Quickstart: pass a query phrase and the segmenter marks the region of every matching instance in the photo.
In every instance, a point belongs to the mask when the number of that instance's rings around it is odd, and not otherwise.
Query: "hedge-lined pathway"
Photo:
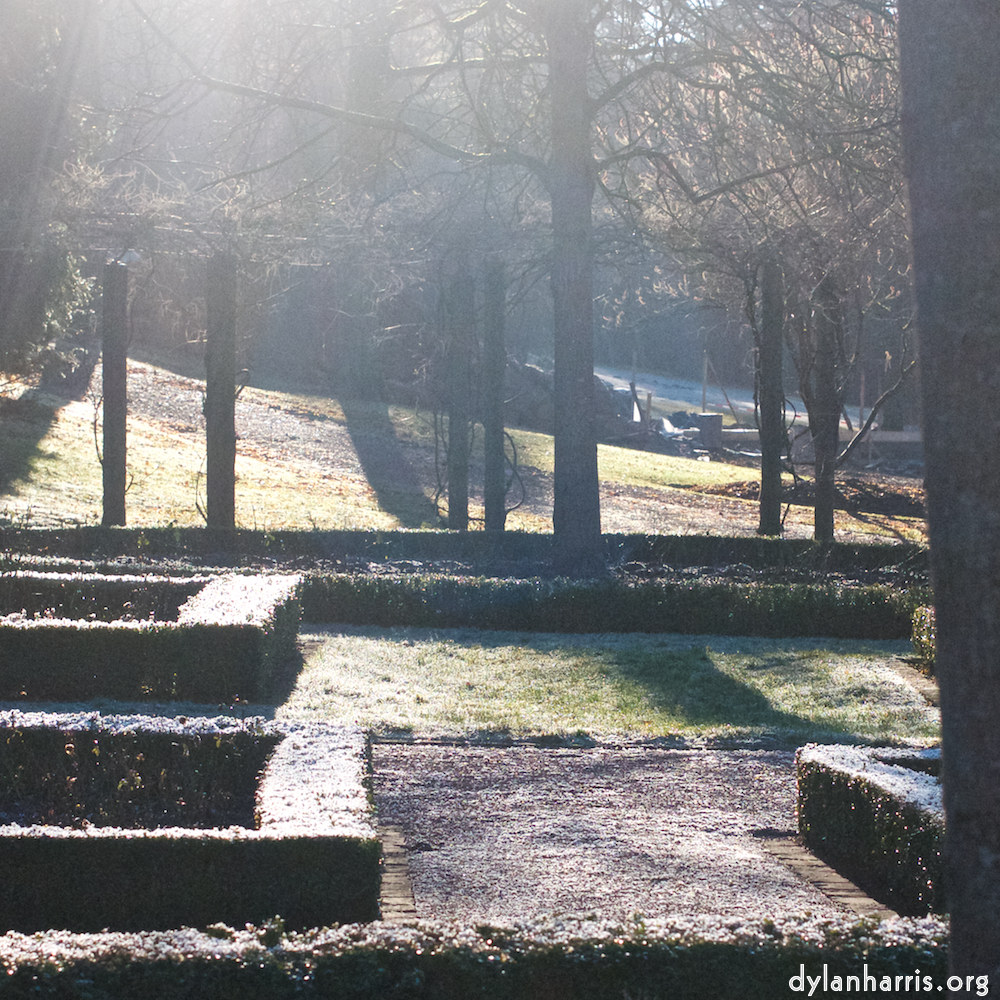
[[[794,754],[785,750],[654,749],[647,747],[560,749],[381,744],[374,746],[375,793],[381,822],[390,833],[386,856],[394,872],[387,919],[417,917],[506,925],[536,916],[557,914],[629,920],[637,913],[649,916],[708,913],[747,918],[804,913],[833,917],[849,912],[885,911],[794,844]],[[413,909],[407,897],[406,874],[412,887]]]

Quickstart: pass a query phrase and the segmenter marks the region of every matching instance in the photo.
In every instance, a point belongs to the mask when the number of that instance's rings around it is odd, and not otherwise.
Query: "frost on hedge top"
[[[197,578],[131,577],[94,574],[17,574],[0,574],[0,606],[17,612],[0,618],[0,697],[69,701],[101,696],[125,700],[146,699],[186,700],[211,703],[268,697],[274,670],[294,653],[301,611],[298,596],[301,579],[298,575],[231,575]]]
[[[20,775],[16,782],[0,780],[0,807],[5,793],[38,798],[27,771],[44,776],[67,757],[71,745],[75,754],[132,739],[141,753],[156,754],[156,745],[202,744],[207,750],[195,764],[196,771],[221,770],[212,763],[212,749],[225,758],[246,743],[259,744],[265,753],[249,757],[255,776],[266,754],[270,754],[257,782],[252,822],[247,828],[236,825],[213,829],[195,824],[201,836],[286,838],[305,837],[376,839],[374,815],[367,788],[367,762],[365,736],[358,728],[309,723],[278,724],[260,719],[238,720],[227,716],[174,719],[156,716],[102,716],[97,712],[65,714],[27,713],[16,710],[0,713],[0,764],[5,759],[13,766],[2,769],[7,776]],[[128,828],[79,823],[77,829],[37,820],[29,825],[9,821],[0,827],[0,835],[67,837],[134,836],[186,836],[192,833],[187,824],[173,828],[160,826],[154,831],[139,828],[141,824]],[[26,770],[19,765],[18,755],[39,758]],[[194,775],[204,785],[204,775]]]
[[[0,613],[0,622],[6,625],[65,625],[69,620],[77,627],[113,623],[117,626],[155,621],[160,625],[173,620],[182,625],[251,625],[266,628],[272,623],[275,609],[296,597],[301,583],[299,575],[234,575],[179,578],[156,576],[15,572],[0,574]],[[176,608],[171,612],[156,614],[172,601]]]
[[[267,576],[253,576],[231,575],[213,579],[180,608],[178,618],[179,624],[202,624],[223,625],[246,624],[264,628],[271,624],[275,608],[295,597],[302,579],[298,575]]]
[[[932,771],[940,764],[941,754],[940,748],[914,749],[867,748],[854,746],[809,744],[799,749],[797,759],[799,767],[812,765],[863,780],[879,788],[897,800],[910,805],[923,812],[943,818],[942,787],[938,778]]]

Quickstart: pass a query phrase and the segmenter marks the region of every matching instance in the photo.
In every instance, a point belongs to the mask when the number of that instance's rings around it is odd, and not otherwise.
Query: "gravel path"
[[[402,828],[418,917],[505,924],[543,915],[586,916],[626,920],[638,912],[648,917],[713,913],[745,918],[807,913],[819,916],[842,916],[846,911],[767,851],[766,837],[795,831],[793,753],[774,750],[667,750],[646,748],[544,749],[533,747],[496,748],[382,744],[374,748],[375,792],[380,821]]]

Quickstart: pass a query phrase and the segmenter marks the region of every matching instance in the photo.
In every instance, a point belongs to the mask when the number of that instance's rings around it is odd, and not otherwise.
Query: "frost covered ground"
[[[597,918],[611,920],[706,914],[752,919],[807,914],[819,917],[843,916],[845,910],[767,851],[767,837],[795,831],[794,753],[781,750],[670,750],[643,748],[542,749],[537,747],[488,748],[426,745],[376,745],[373,756],[379,822],[397,824],[405,833],[416,910],[420,918],[505,925],[536,917]]]

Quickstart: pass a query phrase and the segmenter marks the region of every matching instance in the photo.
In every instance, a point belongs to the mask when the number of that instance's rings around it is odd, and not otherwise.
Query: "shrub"
[[[0,819],[21,826],[47,825],[80,828],[87,826],[139,827],[149,829],[177,826],[203,828],[237,825],[253,828],[257,782],[268,757],[280,740],[280,736],[251,727],[213,733],[113,731],[98,728],[74,729],[0,724]]]
[[[912,618],[912,628],[911,639],[916,656],[928,667],[933,668],[936,651],[936,630],[935,609],[931,606],[921,605],[915,609]]]
[[[43,817],[46,823],[0,825],[0,925],[25,932],[57,927],[82,931],[159,929],[224,921],[241,925],[279,912],[288,927],[303,928],[329,922],[371,920],[378,915],[381,852],[367,791],[367,745],[357,729],[319,725],[278,726],[255,720],[248,725],[229,719],[102,718],[98,715],[53,717],[16,712],[0,714],[0,784],[9,810],[34,812],[54,805],[70,815]],[[239,797],[242,815],[232,815],[227,798]],[[131,818],[155,820],[144,825],[127,825]],[[263,774],[257,774],[270,751]]]
[[[826,977],[835,991],[846,986],[844,976],[872,975],[882,995],[893,995],[894,976],[923,976],[921,985],[946,983],[947,925],[940,921],[782,918],[753,921],[712,917],[645,920],[638,918],[626,925],[565,919],[537,922],[511,929],[482,926],[473,929],[426,923],[403,927],[380,924],[314,930],[303,934],[283,934],[280,920],[236,929],[224,926],[159,933],[76,936],[56,932],[31,936],[9,934],[0,939],[0,963],[5,1000],[42,996],[73,1000],[182,1000],[228,1000],[233,997],[312,998],[333,1000],[468,1000],[473,997],[507,1000],[619,1000],[623,998],[682,997],[686,1000],[768,1000],[790,994],[790,980],[802,973]]]
[[[83,526],[66,529],[0,528],[0,550],[20,561],[29,553],[55,554],[72,560],[129,558],[183,560],[192,565],[235,565],[276,558],[288,560],[359,559],[374,563],[404,560],[460,560],[483,572],[497,565],[523,564],[529,567],[552,560],[552,534],[505,532],[497,539],[483,532],[413,531],[224,531],[201,528],[110,528]],[[608,564],[619,565],[636,562],[675,566],[716,566],[742,564],[761,569],[795,569],[829,574],[876,570],[887,571],[901,580],[921,584],[927,579],[927,549],[916,545],[817,543],[809,540],[693,535],[605,534],[604,541]]]
[[[305,577],[302,593],[304,619],[376,626],[454,627],[553,632],[656,632],[772,636],[823,636],[845,638],[896,639],[908,636],[913,608],[925,595],[882,585],[868,587],[711,583],[628,582],[616,580],[586,581],[455,577],[431,574],[386,576],[342,574]]]

